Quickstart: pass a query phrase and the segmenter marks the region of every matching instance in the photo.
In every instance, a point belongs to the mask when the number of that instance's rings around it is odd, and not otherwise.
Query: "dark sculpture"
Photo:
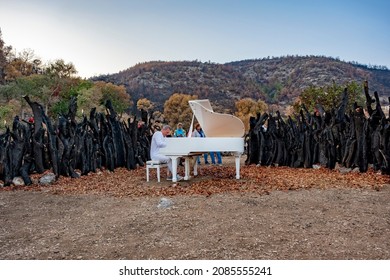
[[[369,95],[368,82],[364,82],[364,89],[366,100],[366,115],[363,108],[355,103],[353,111],[347,113],[348,93],[346,88],[342,95],[340,105],[334,110],[326,112],[319,103],[313,115],[303,105],[299,115],[294,120],[289,116],[286,122],[281,118],[278,111],[275,116],[258,114],[257,118],[251,117],[249,133],[246,137],[247,155],[246,164],[268,165],[312,168],[315,165],[321,165],[331,169],[335,168],[336,164],[350,168],[358,168],[360,172],[367,172],[370,163],[375,170],[381,170],[382,174],[390,174],[389,160],[390,156],[389,130],[390,124],[381,107],[378,93],[374,91],[374,99]],[[262,128],[266,119],[268,123],[267,129]],[[371,108],[375,102],[375,109]]]
[[[31,101],[29,97],[25,95],[26,100],[32,109],[34,116],[30,121],[21,121],[16,115],[11,129],[7,128],[5,133],[0,135],[0,179],[4,181],[4,186],[11,185],[14,177],[21,176],[27,186],[32,183],[29,175],[34,172],[41,173],[50,168],[57,178],[62,175],[75,178],[103,168],[113,171],[118,167],[125,167],[129,169],[135,169],[138,165],[143,166],[149,158],[149,129],[145,126],[137,127],[137,120],[121,123],[110,101],[106,102],[107,114],[97,113],[95,107],[91,111],[88,118],[84,115],[80,123],[76,122],[77,99],[73,96],[69,103],[68,113],[64,115],[59,115],[55,124],[48,118],[40,104]],[[141,116],[145,119],[145,110]]]

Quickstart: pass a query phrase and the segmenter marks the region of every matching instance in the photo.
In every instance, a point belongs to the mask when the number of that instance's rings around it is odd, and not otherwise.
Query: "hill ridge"
[[[325,86],[334,82],[339,85],[354,81],[362,84],[366,79],[369,83],[370,92],[377,91],[385,105],[390,95],[390,70],[383,66],[368,66],[359,64],[355,62],[345,62],[338,59],[322,56],[288,56],[235,61],[222,64],[210,62],[192,61],[153,61],[141,63],[114,74],[104,75],[91,78],[93,80],[100,80],[120,85],[124,85],[135,101],[141,98],[147,98],[156,104],[157,108],[161,110],[166,100],[174,93],[182,93],[196,95],[200,98],[208,98],[217,107],[234,111],[234,101],[247,97],[263,100],[269,104],[277,104],[281,106],[292,104],[302,91],[308,86]]]

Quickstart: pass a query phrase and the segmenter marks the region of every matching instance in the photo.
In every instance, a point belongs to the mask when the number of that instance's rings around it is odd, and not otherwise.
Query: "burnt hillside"
[[[362,82],[368,79],[370,87],[370,92],[377,91],[385,103],[390,95],[390,71],[384,67],[369,67],[355,63],[347,63],[334,58],[315,56],[285,56],[287,57],[260,59],[246,60],[222,64],[193,61],[167,62],[149,62],[140,64],[115,74],[94,77],[93,80],[101,80],[125,86],[134,100],[145,97],[156,103],[160,109],[172,93],[196,94],[200,99],[207,98],[218,107],[230,109],[234,108],[234,101],[238,99],[248,97],[265,100],[268,104],[276,104],[287,105],[293,102],[303,89],[311,85],[318,86],[327,85],[331,83],[344,84],[351,81]]]

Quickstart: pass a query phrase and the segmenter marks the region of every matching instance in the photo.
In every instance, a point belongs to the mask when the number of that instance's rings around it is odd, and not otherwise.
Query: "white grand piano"
[[[238,118],[232,115],[218,113],[214,112],[208,99],[202,100],[191,100],[189,103],[194,115],[201,126],[206,136],[205,138],[195,137],[170,137],[166,138],[166,147],[160,149],[160,153],[164,154],[172,159],[172,174],[173,182],[176,182],[178,157],[185,157],[185,173],[184,180],[189,180],[190,176],[190,165],[189,158],[195,154],[210,152],[233,152],[235,156],[236,175],[236,179],[240,179],[240,160],[244,150],[244,138],[245,130],[243,122]],[[197,164],[195,160],[194,175],[197,175]]]

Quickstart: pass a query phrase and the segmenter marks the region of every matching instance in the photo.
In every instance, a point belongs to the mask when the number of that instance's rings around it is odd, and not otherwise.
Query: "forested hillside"
[[[174,93],[182,93],[196,95],[200,98],[208,98],[218,107],[234,110],[234,101],[246,97],[263,100],[269,104],[277,104],[281,106],[292,104],[305,88],[312,86],[325,86],[334,82],[341,85],[354,81],[361,84],[366,79],[370,86],[370,91],[377,91],[383,100],[383,104],[387,103],[387,98],[390,94],[390,71],[386,67],[370,66],[344,62],[334,58],[315,56],[285,56],[287,57],[248,60],[220,64],[194,61],[168,62],[149,62],[140,64],[115,74],[107,75],[91,78],[95,80],[100,80],[120,85],[124,85],[134,100],[141,98],[147,98],[153,102],[161,109],[165,101]]]

